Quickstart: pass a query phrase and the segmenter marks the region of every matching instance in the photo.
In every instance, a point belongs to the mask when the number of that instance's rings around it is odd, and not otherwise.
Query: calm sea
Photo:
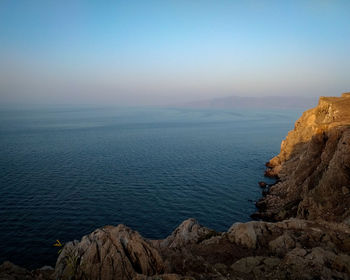
[[[251,220],[249,215],[256,210],[252,201],[259,199],[261,192],[256,182],[263,179],[264,163],[279,152],[280,143],[302,111],[212,110],[161,108],[132,108],[46,107],[48,108],[7,109],[1,108],[0,113],[0,261],[8,260],[30,268],[54,264],[57,257],[57,248],[52,246],[57,238],[63,242],[78,239],[97,228],[109,224],[114,225],[124,223],[148,238],[164,238],[185,219],[192,217],[198,219],[201,224],[219,231],[226,231],[234,222]]]

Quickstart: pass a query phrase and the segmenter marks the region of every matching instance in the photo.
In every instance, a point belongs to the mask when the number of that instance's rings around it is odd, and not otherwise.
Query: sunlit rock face
[[[233,224],[227,232],[220,233],[202,226],[195,219],[188,219],[175,229],[170,236],[162,240],[148,240],[143,238],[136,232],[122,225],[115,227],[110,226],[99,229],[88,235],[83,237],[80,242],[76,241],[66,245],[57,262],[55,276],[58,279],[87,279],[169,279],[314,279],[320,277],[324,279],[346,279],[350,271],[349,261],[350,241],[350,228],[344,224],[293,219],[275,223],[257,221]],[[71,255],[77,256],[73,265]]]
[[[164,263],[159,253],[144,239],[136,232],[123,225],[114,226],[108,226],[98,229],[88,235],[83,237],[80,242],[76,241],[68,243],[64,248],[57,261],[56,266],[56,276],[60,279],[68,279],[73,276],[78,279],[130,279],[134,277],[138,274],[151,276],[164,272]]]
[[[294,130],[289,132],[286,138],[281,145],[281,152],[267,163],[268,169],[265,175],[279,178],[280,182],[271,187],[268,195],[257,203],[260,213],[254,216],[269,220],[281,220],[291,217],[316,220],[324,220],[342,222],[350,224],[350,102],[350,94],[346,93],[339,97],[321,97],[318,106],[305,112],[300,119],[296,122]]]

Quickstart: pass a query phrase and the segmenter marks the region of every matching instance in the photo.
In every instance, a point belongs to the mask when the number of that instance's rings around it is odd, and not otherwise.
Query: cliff
[[[67,243],[58,258],[55,269],[45,268],[29,271],[7,262],[0,266],[0,279],[101,279],[105,280],[120,279],[170,280],[187,279],[350,279],[350,215],[349,211],[350,191],[350,94],[343,94],[342,97],[321,97],[317,108],[306,111],[296,123],[295,127],[281,144],[281,153],[267,163],[268,168],[266,175],[278,178],[277,183],[270,187],[264,196],[257,204],[259,211],[253,216],[266,220],[233,224],[227,232],[217,232],[202,226],[194,219],[185,220],[168,238],[160,240],[151,240],[143,238],[139,233],[123,225],[103,227],[85,236],[81,240]]]
[[[286,139],[282,141],[280,154],[270,160],[267,164],[268,169],[265,175],[280,179],[275,185],[271,186],[267,195],[256,204],[259,210],[254,216],[265,220],[278,221],[292,217],[313,220],[325,220],[350,224],[350,100],[350,93],[346,93],[339,97],[321,97],[318,106],[305,112],[296,123],[294,130],[288,133]]]

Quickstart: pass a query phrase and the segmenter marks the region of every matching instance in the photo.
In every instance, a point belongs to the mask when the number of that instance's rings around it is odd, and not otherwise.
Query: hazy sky
[[[251,96],[280,95],[337,95],[344,91],[350,91],[350,1],[325,0],[285,1],[250,1],[190,0],[128,1],[0,0],[0,102],[57,103],[167,104],[232,95]]]

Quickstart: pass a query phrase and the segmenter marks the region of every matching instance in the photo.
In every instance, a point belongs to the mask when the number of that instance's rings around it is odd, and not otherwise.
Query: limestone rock
[[[237,223],[232,226],[228,231],[229,239],[233,242],[248,248],[255,249],[257,244],[257,236],[256,229],[255,225],[258,224],[255,222],[249,222],[245,223]]]
[[[300,119],[296,122],[294,130],[288,133],[286,139],[282,141],[280,154],[273,158],[267,165],[267,175],[278,177],[280,181],[271,187],[268,194],[257,203],[260,213],[255,213],[253,217],[273,221],[279,221],[293,217],[314,220],[323,220],[341,222],[350,222],[350,216],[350,123],[350,99],[346,93],[340,97],[321,97],[318,106],[305,112]]]
[[[13,264],[13,263],[6,261],[0,267],[0,279],[2,280],[26,279],[35,279],[31,277],[30,272],[23,268]]]
[[[271,257],[254,256],[254,257],[243,258],[234,263],[231,267],[234,273],[238,273],[244,279],[254,278],[252,279],[271,279],[271,276],[278,280],[278,276],[275,272],[281,261],[279,258]]]
[[[61,279],[69,279],[74,275],[75,279],[101,279],[105,280],[114,279],[130,279],[134,277],[138,274],[149,276],[164,273],[164,268],[163,261],[157,250],[154,248],[136,232],[123,225],[118,225],[117,227],[109,226],[96,230],[89,235],[83,237],[80,242],[76,241],[66,244],[56,263],[56,276]]]
[[[188,219],[182,222],[180,226],[176,228],[172,234],[165,239],[158,242],[161,248],[179,248],[183,247],[188,244],[191,244],[199,242],[209,238],[218,234],[218,233],[213,230],[207,228],[202,226],[194,219]]]
[[[0,265],[0,280],[52,280],[54,279],[53,274],[54,270],[50,267],[45,267],[31,271],[13,264],[13,263],[7,261]]]
[[[0,279],[40,279],[44,280],[55,279],[73,279],[77,280],[102,279],[174,280],[197,279],[219,280],[230,279],[348,279],[350,274],[350,227],[345,224],[295,219],[291,219],[274,223],[257,221],[233,224],[228,232],[218,233],[200,225],[196,220],[190,219],[185,221],[167,238],[163,240],[147,240],[143,238],[136,232],[122,225],[114,227],[110,226],[98,229],[78,241],[67,243],[57,261],[54,279],[47,274],[39,274],[35,271],[31,271],[6,263],[0,266]]]
[[[287,252],[293,248],[295,248],[296,244],[295,240],[291,237],[291,235],[286,232],[285,233],[277,238],[270,242],[269,243],[269,249],[274,253],[277,255],[282,256],[286,254]]]

